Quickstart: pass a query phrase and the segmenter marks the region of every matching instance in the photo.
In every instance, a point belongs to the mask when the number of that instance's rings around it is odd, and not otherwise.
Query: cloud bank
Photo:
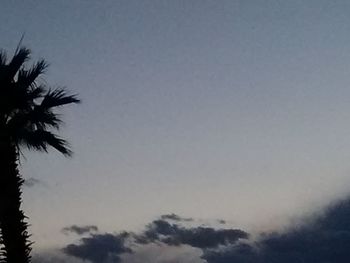
[[[221,223],[216,227],[186,226],[186,220],[176,214],[164,215],[146,225],[143,231],[136,233],[129,232],[113,233],[94,233],[88,232],[88,237],[81,237],[77,243],[67,245],[61,250],[67,259],[59,262],[70,263],[85,260],[92,263],[109,263],[113,262],[130,263],[167,263],[178,262],[185,263],[189,262],[200,263],[290,263],[310,262],[329,263],[344,263],[349,261],[350,255],[350,198],[337,202],[330,206],[313,218],[307,218],[302,224],[293,226],[282,232],[262,233],[254,239],[245,231],[238,229],[224,228]],[[88,226],[78,228],[70,226],[66,228],[73,232],[85,233],[90,230]],[[48,263],[53,261],[46,261],[42,259],[33,263]],[[197,220],[191,219],[192,224]],[[78,232],[82,229],[87,231]]]
[[[309,262],[343,263],[349,262],[350,254],[350,199],[337,202],[328,208],[320,215],[302,226],[296,226],[283,233],[276,233],[262,234],[260,239],[250,244],[238,244],[233,246],[229,246],[219,250],[204,251],[202,258],[209,263],[226,263],[230,262],[241,263],[267,263],[282,262],[286,263]]]
[[[98,234],[90,234],[90,236],[81,238],[78,243],[68,245],[62,250],[66,255],[75,257],[84,260],[88,260],[94,263],[121,262],[122,258],[126,254],[139,254],[142,250],[144,255],[147,251],[151,251],[161,247],[169,252],[175,250],[170,247],[176,247],[181,248],[176,250],[179,257],[181,255],[180,251],[184,251],[184,248],[190,249],[196,248],[201,250],[234,244],[241,239],[247,239],[249,235],[245,232],[237,229],[217,229],[210,227],[185,227],[180,225],[181,222],[193,221],[193,219],[183,218],[174,214],[169,215],[163,215],[158,219],[145,226],[145,230],[140,233],[125,232],[114,234],[110,233]],[[85,233],[91,229],[91,226],[79,227],[75,225],[66,227],[62,230],[79,233]],[[197,258],[199,259],[198,254],[197,250]]]

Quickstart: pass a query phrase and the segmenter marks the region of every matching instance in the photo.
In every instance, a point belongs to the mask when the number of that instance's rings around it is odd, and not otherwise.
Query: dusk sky
[[[254,233],[278,229],[313,213],[332,202],[346,196],[350,190],[350,1],[296,0],[285,1],[193,0],[149,0],[97,1],[91,0],[29,1],[9,0],[0,3],[0,47],[11,56],[24,32],[23,44],[33,51],[32,62],[43,57],[51,64],[44,79],[51,87],[64,86],[81,98],[82,104],[67,107],[63,110],[65,125],[59,133],[71,143],[75,155],[68,159],[53,150],[47,154],[24,151],[25,157],[21,161],[21,174],[30,181],[24,191],[24,208],[29,217],[36,249],[59,247],[77,240],[76,236],[66,235],[60,230],[68,226],[98,226],[99,232],[142,231],[146,224],[164,214],[175,214],[185,218],[193,218],[199,223],[217,227],[219,218],[226,221],[226,226]],[[209,261],[212,254],[207,254],[201,262],[227,262],[223,261]]]

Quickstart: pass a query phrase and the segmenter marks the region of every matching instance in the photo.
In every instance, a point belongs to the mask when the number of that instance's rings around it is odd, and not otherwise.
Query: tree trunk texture
[[[28,225],[26,222],[26,218],[21,208],[22,199],[21,198],[21,188],[24,181],[19,174],[18,165],[18,158],[19,156],[16,147],[9,142],[2,141],[0,144],[0,234],[1,232],[0,239],[2,246],[0,250],[0,263],[29,263],[31,260],[30,254],[31,250],[31,244],[29,241],[29,235],[27,231]]]

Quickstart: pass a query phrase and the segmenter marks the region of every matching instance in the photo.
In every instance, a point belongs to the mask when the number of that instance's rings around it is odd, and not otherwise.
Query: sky
[[[12,55],[23,33],[23,44],[33,51],[32,62],[43,57],[51,64],[43,81],[54,87],[65,86],[81,98],[82,104],[63,109],[65,124],[60,132],[72,145],[74,156],[68,159],[53,151],[48,155],[25,151],[21,163],[21,174],[28,179],[24,192],[24,209],[29,217],[36,249],[64,246],[77,238],[60,231],[69,226],[98,226],[98,233],[129,231],[143,232],[147,224],[168,213],[196,219],[197,223],[217,227],[220,219],[225,220],[227,226],[254,233],[282,228],[325,207],[348,194],[350,185],[350,77],[350,3],[346,1],[269,1],[150,0],[100,1],[54,1],[1,1],[0,12],[0,47]],[[212,255],[205,251],[201,260],[208,260]]]

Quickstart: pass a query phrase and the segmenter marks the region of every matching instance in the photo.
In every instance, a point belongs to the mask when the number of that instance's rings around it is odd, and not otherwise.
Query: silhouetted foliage
[[[38,82],[38,77],[44,73],[48,65],[43,59],[27,69],[24,64],[30,57],[30,50],[26,48],[19,48],[12,59],[8,60],[4,52],[0,52],[0,168],[0,229],[1,233],[0,240],[2,244],[0,258],[0,262],[15,263],[26,263],[30,262],[31,243],[27,229],[28,225],[24,214],[20,207],[22,201],[21,196],[21,188],[24,182],[18,170],[18,165],[21,149],[24,146],[31,150],[35,150],[47,152],[49,145],[68,157],[72,153],[66,141],[51,131],[60,127],[61,121],[60,116],[54,111],[57,107],[79,102],[76,96],[67,94],[65,90],[60,88],[52,90],[45,85]]]

